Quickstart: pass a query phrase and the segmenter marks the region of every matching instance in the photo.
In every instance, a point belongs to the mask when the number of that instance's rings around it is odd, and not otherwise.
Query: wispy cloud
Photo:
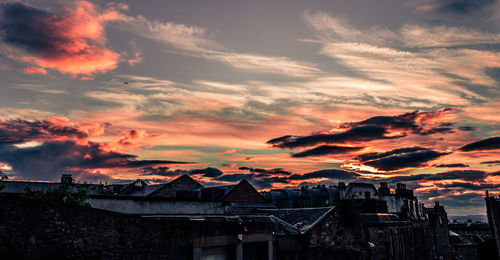
[[[294,77],[310,77],[319,74],[320,70],[314,64],[306,62],[298,61],[288,57],[270,56],[256,54],[233,52],[228,50],[221,44],[216,41],[214,34],[210,34],[206,28],[200,26],[180,24],[172,22],[165,22],[154,20],[150,20],[142,16],[131,17],[124,14],[120,14],[120,20],[124,30],[129,30],[138,35],[164,43],[180,52],[181,54],[214,60],[227,64],[236,68],[264,73],[279,74]]]
[[[497,50],[500,40],[500,35],[468,28],[458,27],[419,25],[403,25],[399,31],[394,31],[380,27],[357,28],[344,19],[331,16],[323,12],[313,13],[307,12],[304,16],[305,21],[309,24],[315,33],[321,45],[321,53],[334,59],[343,65],[368,78],[373,84],[382,82],[384,86],[393,90],[388,92],[393,96],[400,95],[414,99],[422,97],[432,103],[466,105],[474,102],[488,100],[484,93],[468,86],[483,86],[492,87],[497,83],[485,72],[487,68],[500,67],[500,57]],[[365,92],[380,96],[376,87]],[[485,49],[485,45],[491,46]]]

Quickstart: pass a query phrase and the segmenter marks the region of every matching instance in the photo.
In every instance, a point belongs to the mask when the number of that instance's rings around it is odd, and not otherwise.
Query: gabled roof
[[[159,193],[164,189],[173,189],[175,190],[177,185],[180,185],[188,183],[193,187],[190,190],[203,188],[204,186],[199,183],[186,174],[184,174],[177,178],[166,184],[164,184],[160,187],[147,195],[148,196],[155,196],[155,194]]]
[[[190,175],[184,174],[168,183],[167,182],[167,186],[173,186],[184,181],[190,182],[190,183],[195,185],[199,188],[203,188],[204,186],[199,183],[189,176]]]
[[[150,185],[143,181],[144,180],[139,179],[131,183],[124,186],[116,195],[127,196],[144,197],[151,196],[159,192],[165,188],[171,188],[175,187],[178,183],[187,182],[191,184],[197,188],[202,188],[203,186],[187,175],[183,175],[166,184]]]
[[[238,184],[234,185],[230,185],[210,187],[205,188],[201,189],[201,195],[203,199],[216,200],[221,200],[226,203],[269,203],[269,201],[265,198],[246,180],[241,180]]]
[[[284,222],[287,223],[286,228],[288,231],[290,226],[294,227],[300,234],[304,234],[310,230],[332,212],[335,207],[319,207],[315,208],[304,208],[282,209],[260,209],[257,211],[274,216]]]

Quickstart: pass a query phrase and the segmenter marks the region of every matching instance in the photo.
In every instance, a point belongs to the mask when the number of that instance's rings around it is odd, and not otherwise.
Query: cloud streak
[[[261,73],[279,74],[294,77],[311,77],[320,74],[321,71],[317,68],[315,64],[295,60],[289,57],[271,56],[262,55],[229,51],[222,45],[216,41],[214,35],[209,33],[207,29],[199,26],[157,21],[158,20],[150,20],[143,16],[132,17],[121,13],[119,19],[122,23],[122,29],[131,31],[136,34],[168,45],[180,51],[181,54],[218,61],[239,69],[254,71]]]
[[[474,85],[495,86],[495,80],[485,72],[488,68],[500,66],[499,61],[498,46],[500,42],[500,35],[468,28],[445,26],[417,25],[404,25],[398,30],[391,30],[374,26],[365,28],[359,28],[350,24],[347,20],[332,16],[323,12],[313,13],[309,12],[304,15],[305,21],[313,30],[321,47],[320,53],[332,58],[338,63],[370,81],[371,88],[365,92],[377,97],[387,97],[387,93],[391,93],[391,97],[395,98],[399,96],[415,100],[420,98],[431,104],[454,105],[468,105],[472,102],[489,99],[485,93],[469,86]],[[381,91],[388,88],[394,91]],[[360,77],[352,77],[354,81]],[[383,89],[377,87],[382,85]]]
[[[355,157],[357,159],[364,165],[370,166],[383,171],[392,171],[401,170],[407,168],[418,168],[426,166],[428,162],[450,153],[447,153],[434,151],[426,148],[418,147],[412,147],[410,148],[401,148],[381,153],[374,153],[362,154]]]
[[[360,127],[355,127],[341,133],[329,134],[315,134],[307,136],[293,136],[289,135],[269,140],[267,143],[280,148],[292,148],[312,146],[322,143],[338,143],[342,144],[347,143],[363,142],[381,139],[396,138],[394,137],[386,136],[387,132],[384,127],[376,126],[362,126]]]
[[[500,137],[491,137],[489,138],[483,139],[476,142],[470,143],[465,145],[458,149],[461,151],[466,152],[476,151],[495,150],[500,149]]]
[[[331,155],[348,153],[358,151],[364,148],[363,147],[347,146],[337,146],[323,145],[314,148],[297,153],[292,154],[292,157],[297,158],[311,157],[320,156]]]

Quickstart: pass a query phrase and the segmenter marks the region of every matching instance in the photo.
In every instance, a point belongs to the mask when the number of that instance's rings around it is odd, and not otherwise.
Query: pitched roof
[[[182,185],[186,184],[187,183],[191,185],[192,187],[189,191],[199,189],[205,187],[199,183],[192,178],[188,175],[184,174],[175,179],[168,183],[163,185],[157,189],[156,189],[147,195],[145,196],[155,196],[162,192],[163,189],[167,189],[174,190],[174,194],[176,190],[185,190],[186,186],[182,187]],[[177,189],[176,189],[178,185],[180,185],[181,187]]]
[[[177,184],[178,183],[185,181],[189,182],[197,186],[199,187],[197,188],[203,188],[204,186],[199,183],[188,175],[186,174],[184,174],[179,177],[175,179],[168,183],[167,182],[167,186],[173,186]]]
[[[316,208],[304,208],[282,209],[260,209],[257,211],[264,213],[272,215],[291,226],[297,229],[299,233],[303,234],[310,230],[317,224],[332,212],[335,207],[318,207]]]
[[[269,203],[269,201],[265,198],[246,180],[241,180],[238,184],[234,185],[230,185],[210,187],[205,188],[201,189],[201,194],[202,198],[206,199],[215,200],[221,200],[226,203]]]

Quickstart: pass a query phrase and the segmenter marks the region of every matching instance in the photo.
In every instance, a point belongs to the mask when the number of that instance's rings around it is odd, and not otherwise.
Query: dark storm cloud
[[[254,176],[254,174],[226,174],[228,175],[224,175],[217,178],[217,180],[221,181],[234,182],[238,182],[244,179],[247,180],[252,180]]]
[[[43,180],[52,180],[56,179],[63,173],[78,173],[90,169],[119,168],[134,168],[148,166],[170,164],[182,164],[186,162],[181,162],[162,160],[137,160],[135,155],[109,151],[106,146],[98,143],[79,144],[74,141],[47,141],[38,146],[23,148],[19,148],[12,145],[6,145],[0,146],[0,161],[9,164],[18,177]]]
[[[75,138],[80,139],[88,137],[88,133],[79,128],[72,126],[68,126],[55,123],[48,120],[34,121],[28,121],[20,119],[15,119],[6,121],[0,122],[0,144],[19,143],[35,140],[49,140],[61,137]]]
[[[470,126],[462,126],[458,128],[460,131],[477,131],[478,129],[476,127]]]
[[[434,167],[443,168],[453,168],[462,167],[466,168],[464,167],[469,167],[469,165],[460,163],[454,163],[450,164],[444,164],[434,165]]]
[[[444,12],[463,13],[467,13],[477,11],[491,6],[495,4],[498,0],[441,0],[436,2],[441,5],[437,10]]]
[[[457,170],[455,171],[450,171],[441,173],[433,174],[422,174],[407,176],[402,176],[387,178],[383,180],[394,183],[399,182],[424,181],[424,180],[429,181],[454,180],[459,180],[481,182],[489,175],[495,176],[500,174],[500,172],[493,172],[491,173],[483,171],[473,170]]]
[[[267,143],[280,148],[291,148],[314,146],[320,144],[340,144],[362,142],[366,142],[375,140],[404,137],[411,133],[421,135],[427,135],[439,133],[450,133],[454,132],[451,122],[440,122],[448,119],[443,118],[446,114],[456,110],[455,108],[449,108],[433,111],[415,111],[395,116],[375,116],[359,122],[344,123],[340,127],[348,130],[344,132],[328,134],[314,134],[306,136],[301,136],[287,135],[269,140]]]
[[[292,157],[299,158],[307,157],[320,156],[326,155],[337,154],[349,153],[355,151],[357,151],[363,149],[363,147],[338,146],[334,145],[332,146],[328,145],[322,145],[308,150],[293,154],[292,153]]]
[[[195,175],[203,175],[203,176],[212,178],[217,177],[223,175],[223,172],[216,168],[208,167],[207,168],[201,169],[194,169],[190,171],[190,174]]]
[[[341,133],[331,134],[317,134],[306,136],[290,136],[290,135],[277,138],[268,141],[267,143],[271,144],[275,147],[284,148],[292,148],[312,146],[322,143],[346,143],[377,140],[377,139],[381,139],[396,138],[386,136],[387,132],[385,128],[380,126],[362,126],[360,127],[355,127],[346,131]]]
[[[170,175],[169,174],[169,167],[145,167],[141,170],[143,171],[143,175],[151,175],[168,176],[172,176]]]
[[[448,188],[462,188],[468,190],[476,190],[495,189],[500,188],[500,184],[480,183],[482,184],[468,183],[458,182],[454,182],[452,183],[438,183],[434,184],[439,187]]]
[[[500,160],[495,160],[491,161],[486,161],[479,163],[481,164],[485,164],[489,166],[500,165]]]
[[[427,162],[438,158],[449,153],[438,152],[426,148],[416,147],[412,147],[410,148],[404,148],[396,149],[391,151],[380,153],[374,153],[362,154],[355,157],[355,159],[359,160],[363,165],[367,165],[375,168],[379,170],[388,171],[399,170],[412,167],[421,167],[425,166]]]
[[[172,170],[171,171],[169,167],[162,166],[160,167],[146,167],[142,168],[142,175],[149,175],[168,176],[176,176],[186,174],[190,173],[189,172],[189,170],[182,170],[180,169]]]
[[[8,3],[0,5],[3,11],[2,17],[0,21],[0,29],[2,32],[3,40],[7,43],[22,47],[30,51],[46,53],[51,53],[58,50],[57,45],[58,42],[65,42],[67,39],[56,37],[50,31],[51,27],[46,24],[53,16],[51,13],[38,9],[19,3]]]
[[[205,177],[214,178],[220,176],[224,174],[223,172],[216,168],[209,167],[202,169],[195,169],[185,170],[181,169],[171,170],[167,167],[145,167],[141,170],[143,170],[143,175],[148,175],[171,176],[177,176],[185,174],[192,175],[202,175]]]
[[[266,176],[278,174],[285,175],[289,175],[292,173],[288,171],[286,171],[282,168],[266,169],[259,168],[245,167],[239,167],[239,170],[243,170],[248,171],[252,173],[256,173],[260,175],[258,176]]]
[[[326,170],[321,170],[303,174],[295,174],[289,177],[288,180],[305,180],[319,178],[323,178],[336,179],[347,180],[354,179],[359,175],[353,172],[346,171],[342,170],[332,169],[328,169]]]
[[[459,148],[460,151],[468,152],[472,151],[491,150],[500,149],[500,137],[491,137],[489,138],[483,139],[479,141],[468,144],[463,146],[464,147]]]
[[[415,111],[395,116],[377,116],[369,118],[363,121],[350,123],[345,123],[341,126],[345,128],[351,127],[370,126],[380,126],[394,130],[403,130],[407,132],[415,133],[421,135],[426,135],[438,133],[449,133],[453,132],[452,123],[441,123],[437,125],[430,124],[431,120],[437,118],[441,115],[456,110],[452,108],[447,108],[447,109],[419,112],[421,111]]]

